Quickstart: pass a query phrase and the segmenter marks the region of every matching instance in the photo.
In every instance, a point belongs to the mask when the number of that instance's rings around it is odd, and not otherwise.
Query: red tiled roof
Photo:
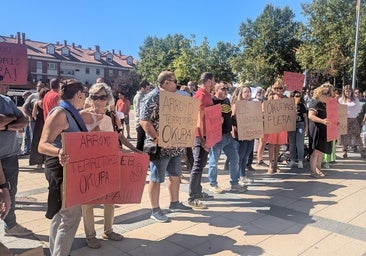
[[[129,56],[125,55],[114,54],[108,51],[104,52],[100,52],[101,56],[101,60],[95,60],[94,57],[95,49],[84,49],[76,45],[74,47],[71,45],[66,45],[70,51],[69,56],[63,56],[61,53],[61,49],[66,46],[63,44],[58,44],[33,41],[26,38],[25,43],[27,47],[27,52],[28,56],[33,56],[52,59],[57,60],[64,60],[83,63],[98,64],[103,65],[107,65],[111,67],[122,68],[133,68],[133,65],[128,65],[127,60]],[[0,35],[6,42],[13,43],[17,43],[18,39],[15,37],[8,37]],[[55,47],[55,54],[47,54],[47,46],[52,45]],[[112,62],[106,62],[106,56],[109,52],[113,57]],[[131,56],[133,59],[133,63],[136,64],[136,59]]]

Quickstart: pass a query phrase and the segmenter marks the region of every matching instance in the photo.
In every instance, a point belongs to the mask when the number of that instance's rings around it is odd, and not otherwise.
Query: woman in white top
[[[348,146],[357,146],[362,147],[362,142],[360,138],[360,127],[358,122],[357,117],[360,112],[362,107],[357,97],[355,97],[352,87],[349,85],[344,86],[342,92],[342,96],[338,100],[339,104],[347,105],[347,134],[340,136],[340,143],[343,148],[343,158],[348,158],[347,151]]]
[[[80,114],[84,121],[88,131],[113,131],[118,130],[120,143],[124,145],[135,152],[141,153],[141,151],[137,150],[123,135],[118,129],[121,125],[112,121],[118,122],[119,120],[109,108],[114,106],[114,100],[111,89],[106,83],[96,83],[90,88],[88,97],[86,107]],[[89,247],[95,249],[100,248],[100,241],[96,237],[96,233],[94,225],[94,215],[93,211],[94,205],[82,205],[82,211],[84,224],[84,228],[86,236],[86,242]],[[115,233],[112,228],[114,217],[114,204],[104,204],[104,231],[102,234],[102,238],[112,240],[119,241],[124,238],[121,234]],[[105,113],[107,112],[112,112],[110,116]]]

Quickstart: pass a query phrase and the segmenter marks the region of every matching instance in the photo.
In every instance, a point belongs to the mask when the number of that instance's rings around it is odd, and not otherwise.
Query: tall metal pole
[[[355,89],[356,85],[357,65],[358,46],[359,30],[360,19],[361,7],[361,0],[356,0],[356,8],[357,14],[356,12],[357,17],[356,28],[355,45],[354,58],[353,69],[352,82],[352,86],[353,90]]]

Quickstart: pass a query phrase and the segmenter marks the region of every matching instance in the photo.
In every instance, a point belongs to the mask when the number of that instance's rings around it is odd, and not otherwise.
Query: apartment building
[[[30,89],[35,88],[35,84],[41,80],[47,82],[51,79],[56,77],[67,78],[74,78],[79,80],[86,85],[92,85],[98,77],[104,77],[106,81],[113,83],[118,77],[122,77],[135,67],[136,61],[132,56],[123,55],[121,51],[115,52],[115,50],[107,51],[101,51],[100,46],[97,45],[93,48],[84,48],[80,45],[74,43],[68,44],[67,39],[62,42],[40,42],[27,39],[25,33],[18,32],[16,35],[4,36],[0,36],[0,42],[23,44],[27,46],[28,70],[27,84],[20,84],[10,85],[14,89]]]

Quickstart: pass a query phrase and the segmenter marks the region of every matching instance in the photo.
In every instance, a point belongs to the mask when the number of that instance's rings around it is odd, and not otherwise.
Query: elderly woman
[[[354,94],[352,87],[349,85],[345,85],[342,90],[342,96],[338,100],[339,104],[347,105],[347,134],[340,136],[340,143],[343,148],[343,158],[348,158],[347,151],[348,146],[357,146],[362,147],[362,142],[360,138],[360,132],[361,132],[359,124],[357,120],[357,116],[361,111],[362,107],[358,98]]]
[[[88,107],[80,113],[89,131],[115,131],[119,133],[119,137],[121,144],[125,145],[134,152],[141,152],[134,147],[124,136],[122,130],[117,129],[122,126],[121,125],[118,118],[110,111],[110,107],[114,107],[114,100],[111,89],[106,83],[96,83],[89,89],[89,96],[87,99]],[[94,204],[82,205],[82,212],[84,223],[84,228],[86,235],[86,243],[89,248],[97,249],[101,246],[100,241],[96,237],[96,233],[94,225],[94,214],[93,210]],[[102,234],[103,238],[115,241],[119,241],[125,238],[121,235],[114,232],[112,227],[114,219],[114,204],[104,204],[104,231]],[[109,115],[106,114],[107,111]]]
[[[78,110],[83,107],[86,97],[87,92],[82,83],[74,79],[68,79],[60,83],[60,90],[61,100],[60,105],[51,110],[47,118],[43,129],[38,148],[39,152],[46,155],[45,166],[45,174],[49,184],[48,206],[46,214],[47,218],[51,219],[49,242],[50,251],[52,256],[65,256],[69,255],[74,237],[78,227],[81,217],[81,206],[79,205],[63,209],[61,209],[62,201],[61,192],[61,188],[63,180],[63,166],[66,162],[68,158],[63,152],[61,140],[61,133],[66,132],[72,132],[87,131],[85,124],[80,115]]]
[[[313,99],[309,107],[308,117],[309,121],[309,144],[312,151],[310,158],[310,163],[311,175],[309,176],[316,178],[323,177],[326,175],[321,171],[322,155],[324,153],[330,154],[332,150],[332,143],[327,141],[327,131],[326,127],[329,123],[328,119],[327,121],[326,104],[327,98],[332,96],[333,92],[333,87],[329,84],[324,84],[319,87],[315,89],[313,95]]]

